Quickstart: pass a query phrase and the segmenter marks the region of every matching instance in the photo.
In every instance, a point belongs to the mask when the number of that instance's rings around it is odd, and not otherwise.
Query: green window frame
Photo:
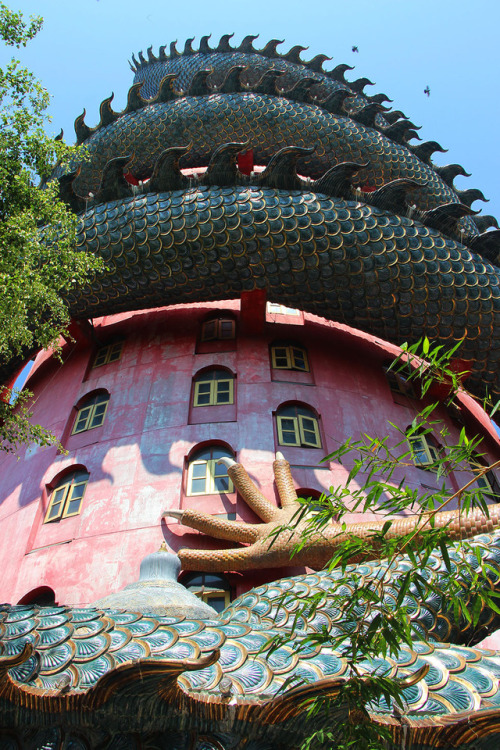
[[[407,437],[411,449],[413,460],[417,468],[425,468],[433,471],[437,471],[437,467],[433,469],[433,464],[439,460],[439,452],[435,445],[424,435],[417,435],[419,434]]]
[[[271,348],[271,356],[272,366],[274,369],[293,370],[305,372],[309,372],[309,364],[306,350],[300,346],[292,344],[274,344]]]
[[[234,404],[234,378],[227,371],[214,369],[201,374],[195,381],[193,399],[193,406],[197,407],[201,406],[230,405]]]
[[[77,434],[101,426],[104,422],[106,416],[110,395],[107,393],[100,393],[85,401],[83,405],[78,410],[71,434]]]
[[[224,463],[219,463],[219,458],[224,457],[234,458],[228,451],[217,446],[213,446],[196,453],[189,462],[187,482],[187,496],[233,493],[234,486],[227,472],[227,468]]]
[[[123,341],[120,341],[100,347],[97,352],[93,364],[93,368],[99,367],[112,362],[118,361],[121,357],[123,346]]]
[[[44,523],[54,522],[69,517],[77,515],[80,513],[82,503],[89,477],[88,471],[80,470],[66,475],[53,489],[50,498],[50,500],[44,520]]]
[[[201,337],[201,341],[226,340],[230,340],[235,338],[236,325],[234,319],[230,318],[217,318],[206,321],[202,324]]]
[[[279,409],[276,415],[276,420],[279,445],[286,446],[318,448],[322,448],[318,419],[312,411],[300,406],[287,406]]]

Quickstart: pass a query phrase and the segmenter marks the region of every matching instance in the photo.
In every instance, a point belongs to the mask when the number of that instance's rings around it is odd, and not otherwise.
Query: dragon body
[[[426,336],[447,346],[462,340],[459,356],[472,361],[471,391],[500,393],[500,297],[499,242],[493,218],[476,216],[469,205],[483,195],[478,190],[456,191],[452,178],[466,171],[459,165],[435,168],[430,156],[443,148],[434,141],[413,145],[416,128],[402,113],[382,107],[386,95],[366,96],[367,79],[347,82],[345,66],[323,71],[324,55],[304,64],[298,48],[279,56],[276,39],[259,52],[250,36],[235,50],[226,35],[214,50],[203,37],[199,51],[191,47],[132,60],[136,78],[123,113],[113,112],[110,98],[102,102],[99,125],[89,129],[81,115],[74,126],[86,153],[71,175],[57,169],[63,197],[79,215],[78,249],[100,255],[107,267],[84,288],[71,290],[65,295],[72,316],[78,319],[171,304],[233,298],[248,290],[267,289],[268,299],[352,325],[398,344]],[[307,699],[336,695],[349,676],[344,654],[319,643],[303,651],[299,642],[304,633],[346,632],[336,596],[384,573],[384,563],[361,562],[342,575],[334,570],[281,581],[248,592],[214,621],[183,620],[98,609],[7,607],[1,611],[0,706],[6,729],[4,747],[213,748],[259,750],[297,746],[310,727],[306,720]],[[476,630],[456,621],[440,596],[410,591],[405,599],[419,640],[393,657],[363,665],[367,675],[385,670],[400,679],[407,708],[402,717],[382,701],[369,707],[372,718],[390,728],[396,745],[423,750],[432,747],[490,750],[499,746],[500,655],[468,646],[497,624],[495,614],[484,606]],[[177,514],[182,522],[222,538],[250,545],[216,555],[215,569],[235,569],[241,556],[262,558],[264,540],[258,525],[224,523],[192,512]],[[490,519],[472,517],[467,533],[489,531],[471,542],[489,566],[484,585],[496,586],[500,559],[496,512]],[[255,492],[245,492],[243,476],[239,490],[265,523],[289,519],[296,499],[284,492],[279,519]],[[346,714],[341,703],[333,716],[323,711],[315,724],[334,729],[340,742]],[[438,554],[428,560],[423,576],[445,582],[449,569]],[[319,592],[322,599],[313,614],[296,616],[303,596]],[[398,588],[407,560],[391,573],[387,593],[397,607]],[[209,560],[199,551],[183,553],[186,567],[208,570]],[[238,153],[252,150],[255,170],[238,170]],[[266,657],[261,650],[277,634],[290,641]],[[316,545],[316,565],[323,565],[334,542]],[[284,564],[290,551],[276,545],[280,558],[268,564]],[[283,692],[291,677],[301,686]],[[237,467],[228,469],[238,487]],[[473,602],[464,580],[463,597]],[[457,539],[465,531],[458,518]]]

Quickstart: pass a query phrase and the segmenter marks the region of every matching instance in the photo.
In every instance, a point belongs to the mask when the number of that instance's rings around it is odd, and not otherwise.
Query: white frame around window
[[[273,344],[271,347],[271,360],[273,369],[290,370],[294,370],[304,372],[309,372],[309,364],[306,350],[298,345],[288,344],[290,345]]]
[[[227,473],[227,467],[217,459],[197,459],[190,461],[188,469],[187,488],[187,496],[218,494],[225,494],[234,492],[234,486],[230,478]],[[227,479],[227,489],[218,489],[216,486],[216,479]],[[203,489],[193,490],[193,481],[199,481],[204,480]],[[195,467],[201,467],[205,465],[205,471],[198,476],[193,476],[196,472]]]
[[[94,368],[99,367],[112,362],[118,361],[121,357],[123,346],[123,341],[112,343],[99,348],[95,356],[92,367]]]
[[[92,397],[82,404],[77,413],[71,434],[78,434],[99,427],[104,423],[107,412],[110,397],[108,393],[102,393]]]
[[[277,415],[276,419],[278,434],[278,441],[279,445],[286,446],[321,448],[322,446],[317,417],[298,414],[297,416]],[[284,440],[284,433],[293,434],[294,438],[293,442]],[[287,419],[290,424],[289,426],[283,426]]]
[[[231,377],[218,379],[201,379],[195,381],[193,404],[194,407],[221,405],[232,405],[234,402],[234,378]],[[200,403],[200,397],[208,396],[208,401],[205,403]],[[223,395],[227,395],[227,400],[220,400]],[[200,395],[200,390],[204,391]]]
[[[439,452],[435,445],[427,439],[428,438],[424,435],[415,434],[408,437],[407,439],[411,449],[414,463],[417,468],[424,468],[431,467],[432,471],[437,471],[437,466],[434,470],[432,466],[435,462],[439,460]]]
[[[231,340],[235,338],[235,332],[236,328],[234,318],[222,318],[211,319],[202,323],[201,336],[201,342],[219,340]]]
[[[62,519],[63,518],[74,516],[80,513],[82,503],[89,477],[88,473],[82,472],[68,474],[65,482],[62,480],[51,492],[49,504],[44,519],[44,524]],[[54,506],[58,506],[55,515],[53,512]],[[70,507],[73,503],[73,508]],[[77,504],[75,508],[75,501]]]
[[[267,313],[272,314],[278,314],[298,316],[301,312],[295,308],[291,308],[278,303],[267,302]]]

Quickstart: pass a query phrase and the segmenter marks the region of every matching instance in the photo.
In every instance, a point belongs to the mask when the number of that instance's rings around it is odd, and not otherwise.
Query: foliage
[[[343,541],[328,565],[328,569],[341,568],[340,594],[330,591],[306,597],[295,613],[295,624],[303,617],[310,617],[326,596],[330,606],[342,611],[342,628],[335,632],[312,632],[302,639],[301,648],[307,649],[318,643],[336,650],[347,662],[347,677],[340,681],[336,698],[318,698],[308,705],[310,716],[344,709],[345,719],[336,733],[319,727],[303,743],[303,750],[325,747],[341,750],[380,750],[392,747],[387,729],[370,721],[370,710],[380,701],[393,708],[393,716],[404,716],[403,684],[379,670],[366,674],[367,662],[378,657],[395,656],[403,643],[411,647],[416,634],[404,599],[411,590],[423,600],[431,592],[443,598],[456,622],[463,622],[476,632],[483,606],[500,615],[499,595],[488,582],[498,575],[469,543],[463,540],[454,545],[453,564],[450,560],[448,529],[437,524],[438,514],[454,502],[463,515],[478,507],[488,516],[487,500],[476,481],[500,464],[488,466],[481,464],[481,439],[467,435],[464,427],[456,443],[450,440],[448,429],[439,416],[441,403],[426,403],[436,381],[446,385],[448,406],[463,389],[462,382],[465,373],[453,358],[458,346],[449,353],[425,339],[414,346],[403,346],[401,354],[391,367],[413,384],[421,408],[408,430],[392,424],[400,440],[365,435],[358,441],[348,439],[324,460],[349,464],[350,470],[346,486],[333,488],[311,509],[309,500],[304,499],[293,523],[309,521],[295,551],[303,547],[333,520],[342,525]],[[408,486],[404,479],[404,469],[415,464],[411,440],[414,436],[439,436],[440,449],[426,469],[435,475],[439,490],[422,492]],[[374,512],[386,519],[381,531],[373,532],[369,538],[345,534],[344,516],[355,511]],[[438,548],[449,574],[444,585],[424,574],[431,553]],[[367,580],[356,575],[352,561],[382,559],[377,575]],[[396,536],[390,533],[396,514],[414,515],[416,523],[412,531]],[[469,472],[470,480],[456,492],[447,487],[446,476],[456,469]],[[404,555],[408,563],[405,574],[395,572]],[[271,652],[287,638],[278,636],[271,645]],[[498,406],[486,401],[484,405],[493,413]],[[346,599],[345,585],[353,594]],[[284,528],[276,533],[290,532]]]
[[[5,68],[0,68],[0,280],[2,291],[0,302],[0,364],[16,359],[21,365],[30,353],[42,347],[57,346],[60,335],[66,332],[70,316],[64,301],[64,294],[73,284],[81,284],[98,265],[96,259],[74,251],[76,218],[59,198],[57,181],[45,183],[57,161],[65,163],[74,151],[59,141],[50,139],[43,130],[48,118],[46,112],[50,99],[48,93],[29,70],[13,59]],[[16,412],[4,390],[0,410],[2,449],[13,450],[19,443],[35,441],[50,441],[49,433],[40,427],[30,426],[27,411],[19,408]],[[0,36],[6,44],[18,48],[25,46],[41,28],[42,18],[31,18],[29,22],[24,21],[22,14],[13,12],[0,2]],[[39,177],[44,184],[43,190],[36,186]]]

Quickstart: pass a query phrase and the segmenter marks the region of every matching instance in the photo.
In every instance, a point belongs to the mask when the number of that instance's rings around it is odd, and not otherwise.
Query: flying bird
[[[352,45],[352,52],[356,53],[360,52],[359,51],[358,47],[354,45],[353,47]]]
[[[424,88],[424,92],[429,98],[430,94],[430,89],[428,85],[427,85],[425,89]]]

